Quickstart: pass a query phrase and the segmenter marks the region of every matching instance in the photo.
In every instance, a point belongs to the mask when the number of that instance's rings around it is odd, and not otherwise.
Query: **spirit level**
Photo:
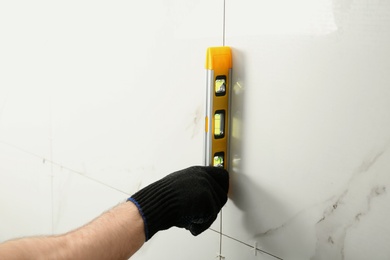
[[[223,167],[224,169],[228,169],[229,154],[229,131],[230,121],[229,117],[230,99],[231,80],[232,70],[232,60],[231,49],[228,47],[212,47],[207,49],[206,62],[206,72],[207,78],[206,85],[206,104],[205,127],[205,136],[204,140],[205,146],[205,150],[204,161],[205,165],[210,166]]]

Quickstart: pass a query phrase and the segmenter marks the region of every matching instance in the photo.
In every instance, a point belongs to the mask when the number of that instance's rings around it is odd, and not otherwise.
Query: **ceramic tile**
[[[87,222],[141,188],[171,172],[201,162],[205,76],[203,65],[206,47],[222,44],[223,1],[171,1],[139,2],[109,3],[86,1],[47,4],[42,1],[27,3],[21,7],[11,2],[0,3],[0,13],[2,37],[0,52],[0,104],[1,212],[2,240],[21,235],[68,231]],[[273,259],[265,253],[254,254],[248,246],[257,242],[260,249],[285,259],[387,259],[390,254],[384,241],[389,237],[387,196],[389,160],[390,122],[388,116],[390,91],[388,87],[390,63],[389,42],[390,5],[383,1],[305,1],[240,1],[226,0],[226,44],[232,46],[234,63],[232,108],[233,126],[231,147],[232,159],[230,199],[223,212],[223,254],[226,259]],[[219,246],[219,234],[210,230],[195,238],[184,230],[173,229],[156,235],[134,258],[150,259],[155,258],[215,259]],[[34,202],[28,205],[34,225],[26,222],[23,208],[13,206],[26,198],[25,191]],[[12,225],[14,218],[22,224],[15,229]],[[219,229],[219,218],[211,228]]]
[[[219,251],[219,235],[211,231],[206,231],[194,238],[188,231],[175,228],[173,228],[168,231],[157,233],[155,237],[144,245],[139,252],[136,253],[131,259],[172,259],[187,259],[191,260],[202,259],[217,259],[216,257]]]
[[[50,165],[41,159],[26,153],[14,147],[0,143],[0,218],[0,228],[2,231],[0,234],[0,241],[31,235],[51,234],[52,230],[52,197],[51,182]]]
[[[6,81],[7,77],[1,79],[0,83],[2,87],[0,91],[1,98],[0,103],[0,141],[12,146],[16,146],[29,152],[45,158],[50,158],[50,135],[51,131],[50,124],[50,103],[46,88],[40,86],[33,88],[29,85],[16,86],[8,85]]]
[[[22,8],[14,3],[1,3],[0,13],[2,37],[0,52],[0,67],[5,76],[0,78],[0,140],[10,144],[49,163],[49,171],[55,181],[44,188],[52,189],[52,223],[54,233],[61,233],[82,225],[116,203],[150,183],[176,170],[202,162],[203,116],[205,80],[204,63],[206,47],[222,44],[222,1],[156,1],[152,3],[109,3],[86,1],[47,4],[43,0],[33,4],[25,3]],[[189,254],[196,258],[197,247],[189,247]],[[193,245],[202,245],[210,243],[197,238]],[[209,230],[204,237],[207,241],[216,234]],[[215,251],[214,246],[204,252]],[[163,250],[167,255],[173,252]],[[182,242],[180,237],[174,241]]]
[[[280,257],[269,252],[263,250],[261,245],[254,240],[243,243],[227,237],[223,237],[223,254],[224,259],[229,260],[235,259],[258,260],[275,260],[280,259]]]
[[[384,177],[389,168],[386,159],[388,155],[390,122],[384,111],[389,111],[389,77],[385,72],[390,66],[389,51],[385,45],[389,43],[389,36],[380,31],[388,25],[390,6],[385,3],[372,5],[368,11],[362,8],[364,0],[348,4],[346,0],[339,4],[325,5],[316,11],[324,14],[321,18],[310,17],[309,22],[316,25],[316,31],[281,30],[276,26],[288,22],[277,17],[290,7],[297,12],[309,2],[299,1],[285,5],[286,1],[279,1],[278,5],[263,3],[227,1],[226,43],[233,47],[234,58],[233,127],[231,151],[233,155],[231,198],[224,215],[224,233],[249,244],[256,240],[262,248],[285,259],[366,259],[353,251],[359,247],[382,260],[388,253],[378,241],[379,252],[363,242],[356,234],[363,232],[370,236],[371,241],[377,241],[378,236],[387,236],[387,229],[368,231],[367,226],[374,223],[375,219],[388,213],[386,208],[373,210],[373,205],[385,200],[389,179]],[[267,17],[251,15],[262,6],[271,13]],[[368,13],[378,15],[384,19],[367,18]],[[226,257],[239,254],[227,248]],[[263,23],[275,13],[273,23]],[[246,17],[253,17],[250,25]],[[386,221],[376,225],[386,226]],[[329,19],[328,23],[317,19]],[[379,29],[373,29],[377,24]]]
[[[129,193],[173,171],[192,165],[201,163],[203,130],[204,83],[205,79],[204,68],[205,50],[208,45],[218,45],[220,38],[219,29],[222,25],[222,11],[214,11],[212,17],[208,10],[216,10],[220,3],[201,1],[194,3],[179,1],[157,1],[155,9],[150,9],[149,4],[139,4],[135,9],[129,4],[118,9],[114,6],[108,7],[107,16],[115,16],[115,19],[101,20],[100,16],[90,17],[96,24],[86,21],[81,14],[76,15],[75,21],[65,27],[74,29],[64,31],[52,45],[57,46],[70,46],[68,50],[57,55],[61,62],[56,72],[62,80],[56,84],[53,94],[53,142],[55,159],[68,167],[93,177]],[[82,35],[86,26],[93,26],[89,32],[75,43],[75,35]],[[203,21],[203,16],[210,16],[208,20],[213,26],[208,27]],[[197,30],[191,29],[198,24]],[[220,24],[216,29],[214,24]],[[192,38],[187,33],[192,32]]]
[[[125,201],[130,196],[112,188],[108,187],[104,184],[94,181],[87,177],[71,170],[55,166],[54,167],[54,180],[55,198],[53,208],[53,215],[54,233],[64,233],[79,227],[91,221],[104,212],[112,208],[118,204]]]

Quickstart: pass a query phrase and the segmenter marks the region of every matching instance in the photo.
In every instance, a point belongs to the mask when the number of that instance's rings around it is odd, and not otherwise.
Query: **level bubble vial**
[[[214,120],[214,134],[215,138],[223,138],[225,135],[225,130],[224,132],[225,124],[225,111],[218,111],[215,113]]]
[[[223,152],[219,152],[214,155],[213,164],[214,167],[224,167],[224,154]]]
[[[218,96],[222,96],[226,94],[226,76],[217,76],[215,82],[215,94]]]

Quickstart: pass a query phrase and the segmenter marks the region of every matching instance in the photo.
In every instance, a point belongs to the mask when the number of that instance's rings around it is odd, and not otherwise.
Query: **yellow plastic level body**
[[[232,71],[232,56],[230,47],[211,47],[207,49],[206,62],[207,81],[206,82],[206,104],[205,127],[205,155],[204,157],[205,165],[220,167],[228,169],[229,155],[229,139],[230,117],[229,119],[230,105],[231,77]]]

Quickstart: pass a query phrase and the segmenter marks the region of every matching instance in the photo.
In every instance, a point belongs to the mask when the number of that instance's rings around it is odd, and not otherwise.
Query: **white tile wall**
[[[137,190],[173,171],[202,162],[203,114],[205,85],[204,62],[207,46],[222,44],[223,6],[222,1],[190,1],[116,2],[83,0],[58,3],[43,1],[30,2],[26,1],[0,3],[0,189],[0,241],[20,236],[65,232],[89,221],[105,210],[124,200]],[[214,258],[218,249],[217,233],[210,231],[194,239],[185,230],[173,231],[160,238],[156,237],[137,255],[143,259],[150,259],[165,255],[180,256],[191,255],[187,259],[210,256]],[[170,240],[171,248],[180,244],[180,250],[173,251],[165,244]],[[28,198],[28,206],[20,204]],[[208,248],[200,252],[199,247]]]
[[[389,236],[388,221],[380,218],[389,213],[387,206],[382,206],[388,201],[390,120],[387,114],[390,108],[390,48],[390,5],[386,2],[358,1],[317,1],[315,5],[309,1],[261,1],[228,1],[226,7],[226,43],[234,47],[234,77],[236,93],[233,97],[233,122],[238,134],[234,136],[232,150],[236,164],[232,171],[233,177],[231,199],[224,212],[224,233],[251,245],[256,241],[262,249],[284,259],[388,259],[390,252],[384,245],[385,238]],[[225,259],[238,259],[243,250],[226,246]]]
[[[6,144],[2,142],[0,145],[0,231],[0,242],[11,238],[39,234],[50,234],[52,229],[52,202],[51,195],[52,193],[51,186],[50,165],[41,159],[29,154],[17,147]]]
[[[0,2],[0,241],[20,236],[65,232],[85,223],[142,187],[177,169],[201,163],[205,82],[204,63],[206,47],[223,43],[223,1],[190,1],[116,2],[83,0],[59,3],[43,1]],[[387,114],[390,109],[390,32],[390,5],[383,1],[278,0],[274,1],[226,0],[225,18],[226,44],[232,46],[234,66],[232,153],[234,162],[231,171],[231,198],[223,211],[222,255],[227,259],[388,259],[390,255],[386,242],[390,235],[388,216],[390,209],[388,205],[390,120]],[[195,238],[184,230],[172,229],[158,234],[135,255],[133,259],[215,259],[219,251],[219,234],[209,230]],[[256,253],[250,248],[256,241],[259,249]],[[212,228],[219,229],[219,219]]]

